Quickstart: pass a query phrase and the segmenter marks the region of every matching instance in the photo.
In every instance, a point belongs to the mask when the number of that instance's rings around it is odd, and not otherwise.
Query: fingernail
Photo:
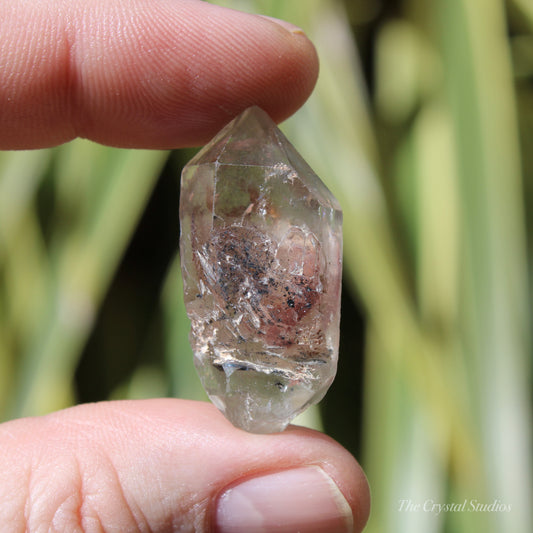
[[[217,531],[221,533],[298,532],[344,533],[353,531],[353,518],[350,506],[333,480],[319,467],[311,466],[278,472],[248,480],[227,490],[219,499],[216,514]]]
[[[285,29],[294,34],[305,35],[305,33],[302,29],[295,25],[291,23],[284,20],[271,17],[264,15],[258,15],[269,20],[284,28]]]

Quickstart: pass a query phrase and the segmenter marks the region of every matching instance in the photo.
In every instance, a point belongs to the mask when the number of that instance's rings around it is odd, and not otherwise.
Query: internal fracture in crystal
[[[187,164],[182,173],[180,211],[181,228],[180,249],[186,309],[191,322],[190,340],[194,353],[196,367],[204,388],[213,402],[234,425],[251,432],[266,433],[282,431],[295,416],[324,396],[336,373],[339,331],[342,247],[342,214],[338,202],[267,115],[259,108],[252,106],[228,125]]]

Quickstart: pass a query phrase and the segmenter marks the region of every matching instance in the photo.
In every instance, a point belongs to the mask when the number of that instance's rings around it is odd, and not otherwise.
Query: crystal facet
[[[192,325],[190,339],[195,356],[195,364],[203,385],[212,401],[234,425],[251,432],[264,433],[282,431],[295,416],[322,398],[334,378],[337,364],[339,329],[342,249],[342,214],[338,202],[264,111],[252,106],[229,124],[187,164],[182,173],[180,209],[181,225],[180,248],[186,308]]]

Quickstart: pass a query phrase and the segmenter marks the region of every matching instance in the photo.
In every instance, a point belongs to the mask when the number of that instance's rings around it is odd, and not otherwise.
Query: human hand
[[[0,531],[105,531],[202,532],[207,531],[252,533],[258,531],[308,532],[353,531],[346,526],[353,520],[355,532],[361,530],[367,518],[369,503],[368,488],[362,471],[350,454],[327,436],[304,428],[290,427],[281,434],[263,435],[250,434],[234,427],[209,403],[163,399],[158,400],[111,402],[82,405],[43,417],[16,420],[0,425]]]
[[[170,399],[132,402],[112,402],[79,406],[44,417],[11,421],[0,426],[0,531],[246,531],[347,531],[351,520],[355,531],[362,529],[369,513],[368,485],[360,468],[349,453],[328,437],[307,429],[292,427],[278,435],[251,435],[233,427],[209,404]],[[145,148],[169,148],[203,143],[244,108],[257,103],[278,121],[288,116],[304,102],[317,80],[317,58],[311,43],[297,30],[286,28],[264,17],[247,15],[194,0],[107,0],[88,2],[3,0],[0,23],[0,149],[48,147],[81,136],[109,145]]]
[[[63,0],[28,2],[3,0],[0,6],[0,149],[38,148],[56,145],[80,136],[108,145],[137,148],[171,148],[202,145],[241,111],[253,104],[263,107],[277,122],[289,116],[305,101],[314,86],[319,68],[313,46],[298,28],[260,16],[246,14],[195,0],[94,0],[90,2]]]

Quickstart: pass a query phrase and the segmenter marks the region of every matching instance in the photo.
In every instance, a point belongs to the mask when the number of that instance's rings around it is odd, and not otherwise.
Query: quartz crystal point
[[[228,125],[187,164],[182,173],[180,209],[181,225],[180,249],[186,308],[192,325],[190,339],[199,376],[211,400],[234,425],[250,432],[267,433],[282,431],[295,416],[322,398],[333,380],[337,365],[339,330],[342,250],[342,214],[338,202],[264,111],[252,106]]]

